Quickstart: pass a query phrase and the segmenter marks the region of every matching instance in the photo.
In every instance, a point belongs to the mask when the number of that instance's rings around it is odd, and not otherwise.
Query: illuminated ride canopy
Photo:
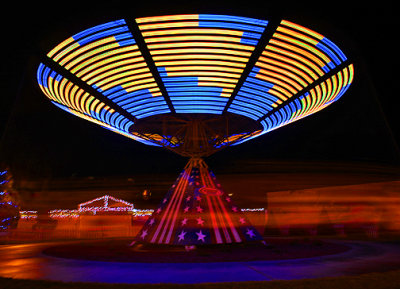
[[[214,228],[236,228],[228,212],[229,205],[222,190],[216,189],[206,165],[200,159],[230,145],[236,145],[319,111],[340,98],[353,81],[353,66],[339,48],[327,38],[312,30],[285,20],[276,22],[245,17],[203,14],[148,17],[113,21],[84,30],[63,41],[43,57],[37,72],[37,77],[40,88],[53,103],[66,111],[145,144],[164,147],[184,156],[192,157],[183,173],[185,179],[171,195],[174,200],[168,215],[156,220],[170,225],[156,230],[176,234],[173,223],[182,219],[180,214],[174,215],[184,205],[183,196],[187,190],[192,191],[191,197],[202,195],[209,214],[207,218]],[[219,239],[215,230],[212,243],[235,242],[242,238],[235,239],[232,231]],[[152,242],[167,243],[175,242],[171,236],[168,242],[159,236],[169,234],[161,232]],[[204,189],[189,182],[194,176],[199,176]]]

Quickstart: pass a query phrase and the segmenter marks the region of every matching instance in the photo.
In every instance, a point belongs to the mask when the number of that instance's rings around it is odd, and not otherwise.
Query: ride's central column
[[[230,196],[223,191],[214,174],[210,172],[207,166],[203,160],[199,158],[191,158],[187,165],[160,204],[135,238],[136,243],[141,243],[175,245],[199,245],[220,244],[239,243],[251,241],[262,241],[263,239],[257,230],[253,227],[237,205],[236,206]]]

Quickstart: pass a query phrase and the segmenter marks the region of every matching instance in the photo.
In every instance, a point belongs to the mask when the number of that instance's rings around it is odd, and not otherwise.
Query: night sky
[[[36,81],[36,71],[38,63],[38,53],[45,53],[70,36],[87,28],[124,17],[132,20],[136,17],[185,13],[209,13],[245,16],[266,19],[270,17],[284,18],[319,32],[336,43],[353,62],[355,69],[355,80],[346,94],[337,102],[318,113],[239,146],[226,149],[210,157],[206,162],[217,167],[231,166],[240,161],[265,160],[310,160],[363,162],[399,165],[400,123],[393,86],[394,78],[394,6],[380,1],[372,2],[376,5],[356,5],[346,1],[327,1],[326,5],[317,2],[257,1],[243,1],[244,4],[234,4],[235,1],[189,1],[181,2],[167,1],[161,2],[149,1],[139,4],[134,1],[98,1],[83,6],[77,1],[54,2],[10,3],[7,11],[3,10],[2,25],[2,57],[0,73],[1,78],[0,117],[0,162],[11,167],[15,176],[28,177],[43,176],[47,177],[145,173],[179,172],[187,160],[164,149],[146,146],[109,131],[65,112],[50,103],[40,90]]]

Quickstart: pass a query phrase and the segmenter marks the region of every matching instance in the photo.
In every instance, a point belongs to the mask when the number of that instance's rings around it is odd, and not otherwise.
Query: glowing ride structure
[[[135,241],[156,244],[183,245],[219,244],[263,240],[261,236],[221,187],[202,159],[228,146],[237,145],[321,110],[339,99],[348,88],[353,80],[353,66],[339,48],[327,38],[312,30],[285,20],[271,21],[235,16],[202,14],[147,17],[113,21],[87,29],[65,40],[43,57],[37,71],[39,87],[52,103],[66,111],[130,138],[148,145],[164,147],[190,159],[183,171],[137,236]]]

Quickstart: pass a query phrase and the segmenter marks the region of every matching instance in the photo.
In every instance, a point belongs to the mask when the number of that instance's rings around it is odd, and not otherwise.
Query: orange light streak
[[[145,38],[145,42],[148,43],[172,42],[181,41],[221,41],[240,43],[241,39],[242,38],[236,37],[225,36],[205,35],[196,35],[188,36],[190,35],[187,35],[183,36],[173,36],[157,37]]]
[[[317,72],[320,76],[324,75],[324,73],[319,67],[309,60],[303,57],[296,53],[283,49],[278,48],[274,46],[269,45],[265,48],[287,56],[295,59],[305,64],[309,67],[313,69],[313,71]],[[315,79],[319,78],[313,73],[311,74],[310,75]]]
[[[305,73],[307,73],[312,79],[317,80],[318,78],[318,76],[309,68],[298,61],[295,60],[284,56],[279,54],[268,51],[264,50],[266,51],[263,51],[262,55],[280,60],[290,64],[293,66],[298,68]],[[312,81],[310,78],[310,77],[305,78],[309,80],[309,83],[313,82]]]
[[[200,53],[220,54],[237,55],[246,57],[250,57],[251,53],[246,51],[228,49],[220,48],[182,48],[178,49],[160,49],[162,50],[153,49],[151,52],[152,55],[156,55],[175,54],[186,54],[193,53],[191,54]]]
[[[199,19],[199,15],[197,14],[183,14],[179,15],[174,15],[156,16],[146,17],[136,18],[136,22],[139,23],[159,22],[165,21],[184,20],[197,20]]]
[[[288,26],[292,28],[296,29],[314,37],[320,40],[321,40],[325,37],[324,36],[314,31],[299,25],[285,20],[282,20],[281,23],[283,25]]]
[[[236,49],[240,50],[253,51],[255,47],[247,45],[241,44],[236,44],[217,42],[181,42],[177,43],[170,43],[156,44],[152,44],[148,45],[149,50],[165,49],[172,48],[172,49],[180,47],[208,47],[206,48],[212,47],[225,48]],[[197,48],[195,51],[198,52]]]
[[[218,65],[213,66],[209,65],[210,66],[202,65],[204,66],[199,65],[195,65],[191,66],[192,65],[189,65],[185,66],[166,66],[165,68],[169,76],[170,72],[181,71],[229,71],[233,73],[236,73],[241,74],[243,71],[243,69],[234,68],[230,67],[222,66],[216,66]]]
[[[159,67],[168,66],[181,65],[179,66],[192,65],[198,65],[196,66],[205,65],[226,66],[225,69],[229,69],[230,70],[234,68],[228,67],[230,66],[243,68],[247,65],[245,63],[229,62],[230,61],[214,60],[178,60],[176,61],[159,61],[154,64]]]
[[[244,31],[226,29],[222,29],[202,28],[182,28],[180,29],[167,29],[152,31],[143,31],[142,34],[145,38],[154,36],[171,35],[176,35],[183,34],[181,35],[196,34],[208,34],[229,35],[242,37]]]
[[[194,59],[198,60],[203,59],[210,59],[227,60],[236,62],[240,62],[247,63],[248,59],[248,58],[233,56],[221,54],[184,54],[180,55],[171,55],[155,56],[153,57],[154,61],[162,61],[173,60],[190,59]]]

